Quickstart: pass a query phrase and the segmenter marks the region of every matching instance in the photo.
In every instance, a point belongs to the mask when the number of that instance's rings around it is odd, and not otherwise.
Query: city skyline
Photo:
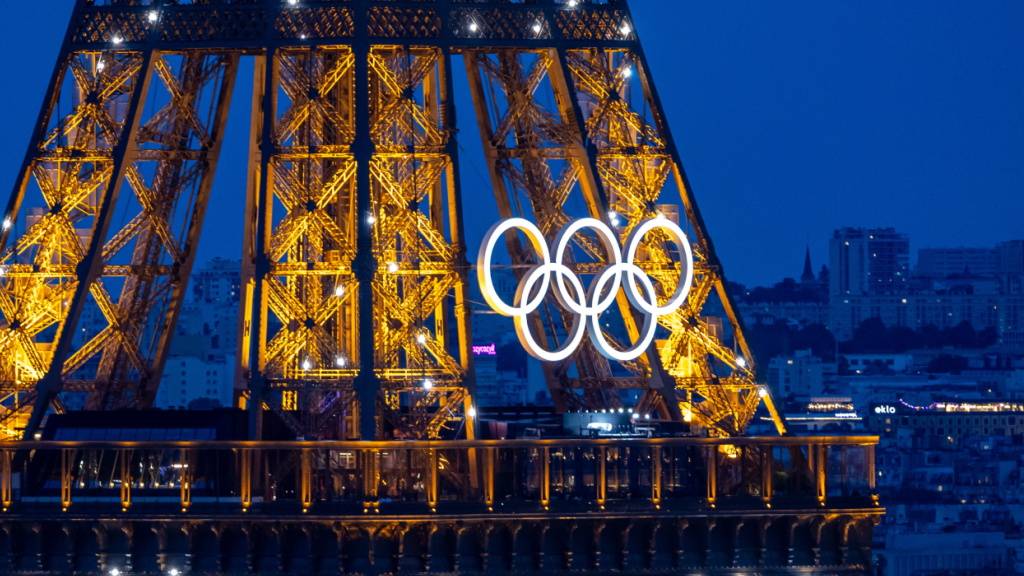
[[[751,285],[768,284],[799,271],[808,245],[816,266],[827,260],[827,246],[819,240],[842,226],[892,226],[914,238],[915,247],[987,246],[1019,236],[1016,215],[1024,211],[1024,167],[1018,160],[1024,152],[1024,116],[1016,104],[1024,95],[1024,62],[1013,56],[1024,51],[1024,39],[1013,32],[1024,15],[1024,6],[1006,0],[974,6],[953,2],[907,2],[896,5],[795,2],[779,6],[751,2],[681,3],[647,0],[631,7],[684,164],[729,280]],[[19,160],[66,24],[71,0],[41,6],[29,3],[10,6],[0,31],[9,42],[30,42],[39,49],[8,62],[9,73],[19,77],[23,90],[0,93],[0,106],[28,112],[11,117],[1,151]],[[199,259],[241,257],[242,214],[236,203],[244,188],[249,94],[236,90],[222,158],[215,182],[207,226],[199,249]],[[467,200],[467,239],[471,253],[497,215],[491,203],[472,200],[491,191],[472,114],[459,115],[462,184]],[[458,109],[470,110],[464,78],[455,77]],[[17,161],[0,165],[0,185],[12,185]],[[243,62],[242,75],[251,74],[251,63]],[[886,205],[886,217],[879,218],[878,205]],[[686,34],[675,33],[681,22]]]

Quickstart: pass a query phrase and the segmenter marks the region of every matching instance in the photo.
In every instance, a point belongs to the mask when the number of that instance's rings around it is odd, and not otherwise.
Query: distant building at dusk
[[[194,301],[210,303],[226,303],[239,301],[241,276],[240,269],[240,261],[221,258],[213,258],[202,265],[196,272],[191,275],[190,281]]]
[[[836,367],[834,363],[827,363],[812,354],[810,350],[798,350],[792,355],[775,357],[770,360],[768,370],[768,383],[773,392],[783,398],[808,398],[823,393],[826,374],[834,375]]]
[[[922,278],[935,279],[942,279],[957,275],[967,274],[986,277],[996,277],[998,262],[996,250],[989,248],[921,248],[918,252],[918,259],[915,271],[915,275]]]
[[[156,405],[162,408],[186,408],[195,407],[197,402],[204,401],[209,404],[203,408],[227,406],[232,405],[232,390],[233,372],[235,365],[234,356],[209,356],[202,354],[194,355],[175,355],[168,358],[157,394]]]
[[[484,345],[475,345],[473,349],[474,359],[475,393],[474,400],[479,406],[490,407],[500,406],[521,405],[527,403],[527,382],[525,372],[521,377],[517,371],[502,370],[499,364],[499,357],[496,344],[492,342]]]
[[[1024,240],[1012,240],[999,243],[995,247],[947,248],[921,248],[918,252],[918,260],[915,271],[917,277],[933,280],[938,280],[961,276],[990,279],[999,282],[1004,293],[1021,292],[1021,279],[1024,275]]]
[[[743,317],[752,324],[773,324],[780,321],[803,326],[816,324],[827,325],[829,319],[828,294],[829,270],[824,265],[815,276],[809,250],[805,252],[804,262],[799,282],[791,278],[786,278],[772,286],[754,288],[735,295]]]
[[[199,265],[191,277],[191,298],[184,303],[176,328],[176,334],[169,351],[156,401],[157,406],[168,408],[187,408],[195,402],[224,406],[231,406],[238,339],[240,264],[238,260],[215,258]]]
[[[908,237],[892,228],[843,228],[835,231],[830,243],[830,286],[829,293],[831,297],[888,294],[899,294],[906,290],[910,273],[910,242]]]
[[[909,238],[890,228],[843,228],[835,231],[830,241],[830,278],[827,326],[840,341],[849,339],[860,324],[869,319],[878,318],[887,326],[921,330],[928,327],[946,330],[966,322],[976,330],[993,329],[999,334],[999,344],[1014,347],[1024,345],[1024,241],[1008,241],[991,248],[921,248],[914,274],[909,274]]]

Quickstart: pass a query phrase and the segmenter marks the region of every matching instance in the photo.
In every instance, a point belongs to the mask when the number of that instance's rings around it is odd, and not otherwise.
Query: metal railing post
[[[540,496],[540,504],[545,511],[550,509],[550,448],[546,446],[541,449],[542,468],[541,469]]]
[[[877,489],[876,452],[876,445],[866,445],[866,452],[865,456],[866,460],[867,481],[870,498],[875,506],[879,506],[879,497]]]
[[[427,468],[428,466],[426,493],[428,506],[432,512],[436,512],[439,499],[438,490],[438,455],[436,449],[431,448],[427,450]]]
[[[182,449],[180,455],[180,503],[182,512],[187,512],[191,504],[192,471],[190,461],[190,449]]]
[[[120,466],[119,465],[120,489],[120,499],[122,512],[126,512],[131,505],[131,474],[130,463],[132,452],[131,450],[120,450],[118,454]]]
[[[651,501],[656,509],[660,509],[662,500],[662,475],[661,446],[653,446],[651,454]]]
[[[820,506],[824,507],[826,502],[826,479],[827,457],[827,445],[817,445],[815,448],[818,453],[815,459],[815,482],[817,494],[817,499]]]
[[[299,493],[302,512],[306,513],[312,505],[313,496],[312,491],[312,453],[310,449],[303,448],[300,452],[300,486]]]
[[[484,466],[483,464],[484,476],[483,488],[484,492],[484,502],[488,511],[493,511],[493,507],[495,498],[495,470],[496,460],[495,455],[496,449],[492,447],[488,447],[483,449],[484,459]]]
[[[13,499],[12,472],[12,451],[3,449],[0,453],[0,506],[2,506],[2,511],[5,512],[11,507]]]
[[[716,445],[711,445],[706,450],[706,466],[707,470],[706,493],[706,498],[708,507],[715,508],[717,504],[717,484],[718,450]]]
[[[74,455],[74,449],[61,449],[61,502],[62,510],[66,512],[71,505],[72,501],[72,474]]]
[[[378,449],[368,449],[361,452],[362,460],[362,480],[363,502],[363,512],[367,513],[372,510],[374,513],[379,512],[378,490],[379,482],[377,467]]]
[[[247,512],[252,504],[252,477],[252,449],[246,448],[241,448],[239,452],[240,454],[240,487],[239,494],[241,507],[243,512]]]

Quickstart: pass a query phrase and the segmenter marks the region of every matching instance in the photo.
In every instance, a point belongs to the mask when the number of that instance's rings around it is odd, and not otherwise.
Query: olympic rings
[[[498,313],[513,318],[519,340],[529,354],[543,361],[556,362],[564,360],[574,353],[586,332],[597,350],[607,358],[621,362],[633,360],[643,354],[652,343],[656,333],[658,317],[672,313],[683,304],[692,286],[694,262],[692,248],[684,231],[670,219],[660,216],[640,223],[628,236],[624,255],[615,232],[602,221],[592,218],[583,218],[567,224],[556,236],[553,245],[549,247],[540,229],[533,223],[522,218],[511,218],[498,222],[485,235],[477,258],[477,271],[480,288],[489,306]],[[492,271],[493,252],[498,242],[508,230],[518,230],[524,234],[540,261],[519,280],[513,304],[506,303],[496,292]],[[659,305],[654,282],[634,261],[643,238],[655,228],[667,232],[676,249],[677,260],[685,265],[676,288],[665,304]],[[544,349],[537,341],[526,318],[539,308],[553,284],[558,303],[576,316],[562,345],[554,350]],[[639,341],[627,350],[620,350],[611,345],[600,326],[600,316],[612,306],[620,288],[624,288],[629,302],[643,317]],[[606,252],[608,264],[595,278],[587,290],[573,270],[563,263],[573,237],[583,229],[593,230]]]

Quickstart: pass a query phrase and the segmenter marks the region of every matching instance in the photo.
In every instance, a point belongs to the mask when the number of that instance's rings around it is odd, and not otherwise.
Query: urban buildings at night
[[[876,569],[887,575],[1014,573],[1022,569],[1024,502],[1020,496],[1024,472],[1024,344],[1021,340],[1024,271],[1020,240],[1009,240],[988,248],[920,247],[911,262],[911,237],[890,228],[842,228],[830,240],[830,261],[816,274],[807,255],[800,280],[786,279],[771,287],[743,289],[739,305],[752,329],[751,338],[760,345],[765,380],[783,399],[789,425],[805,432],[873,433],[880,437],[877,459],[878,486],[888,512],[875,537]]]

